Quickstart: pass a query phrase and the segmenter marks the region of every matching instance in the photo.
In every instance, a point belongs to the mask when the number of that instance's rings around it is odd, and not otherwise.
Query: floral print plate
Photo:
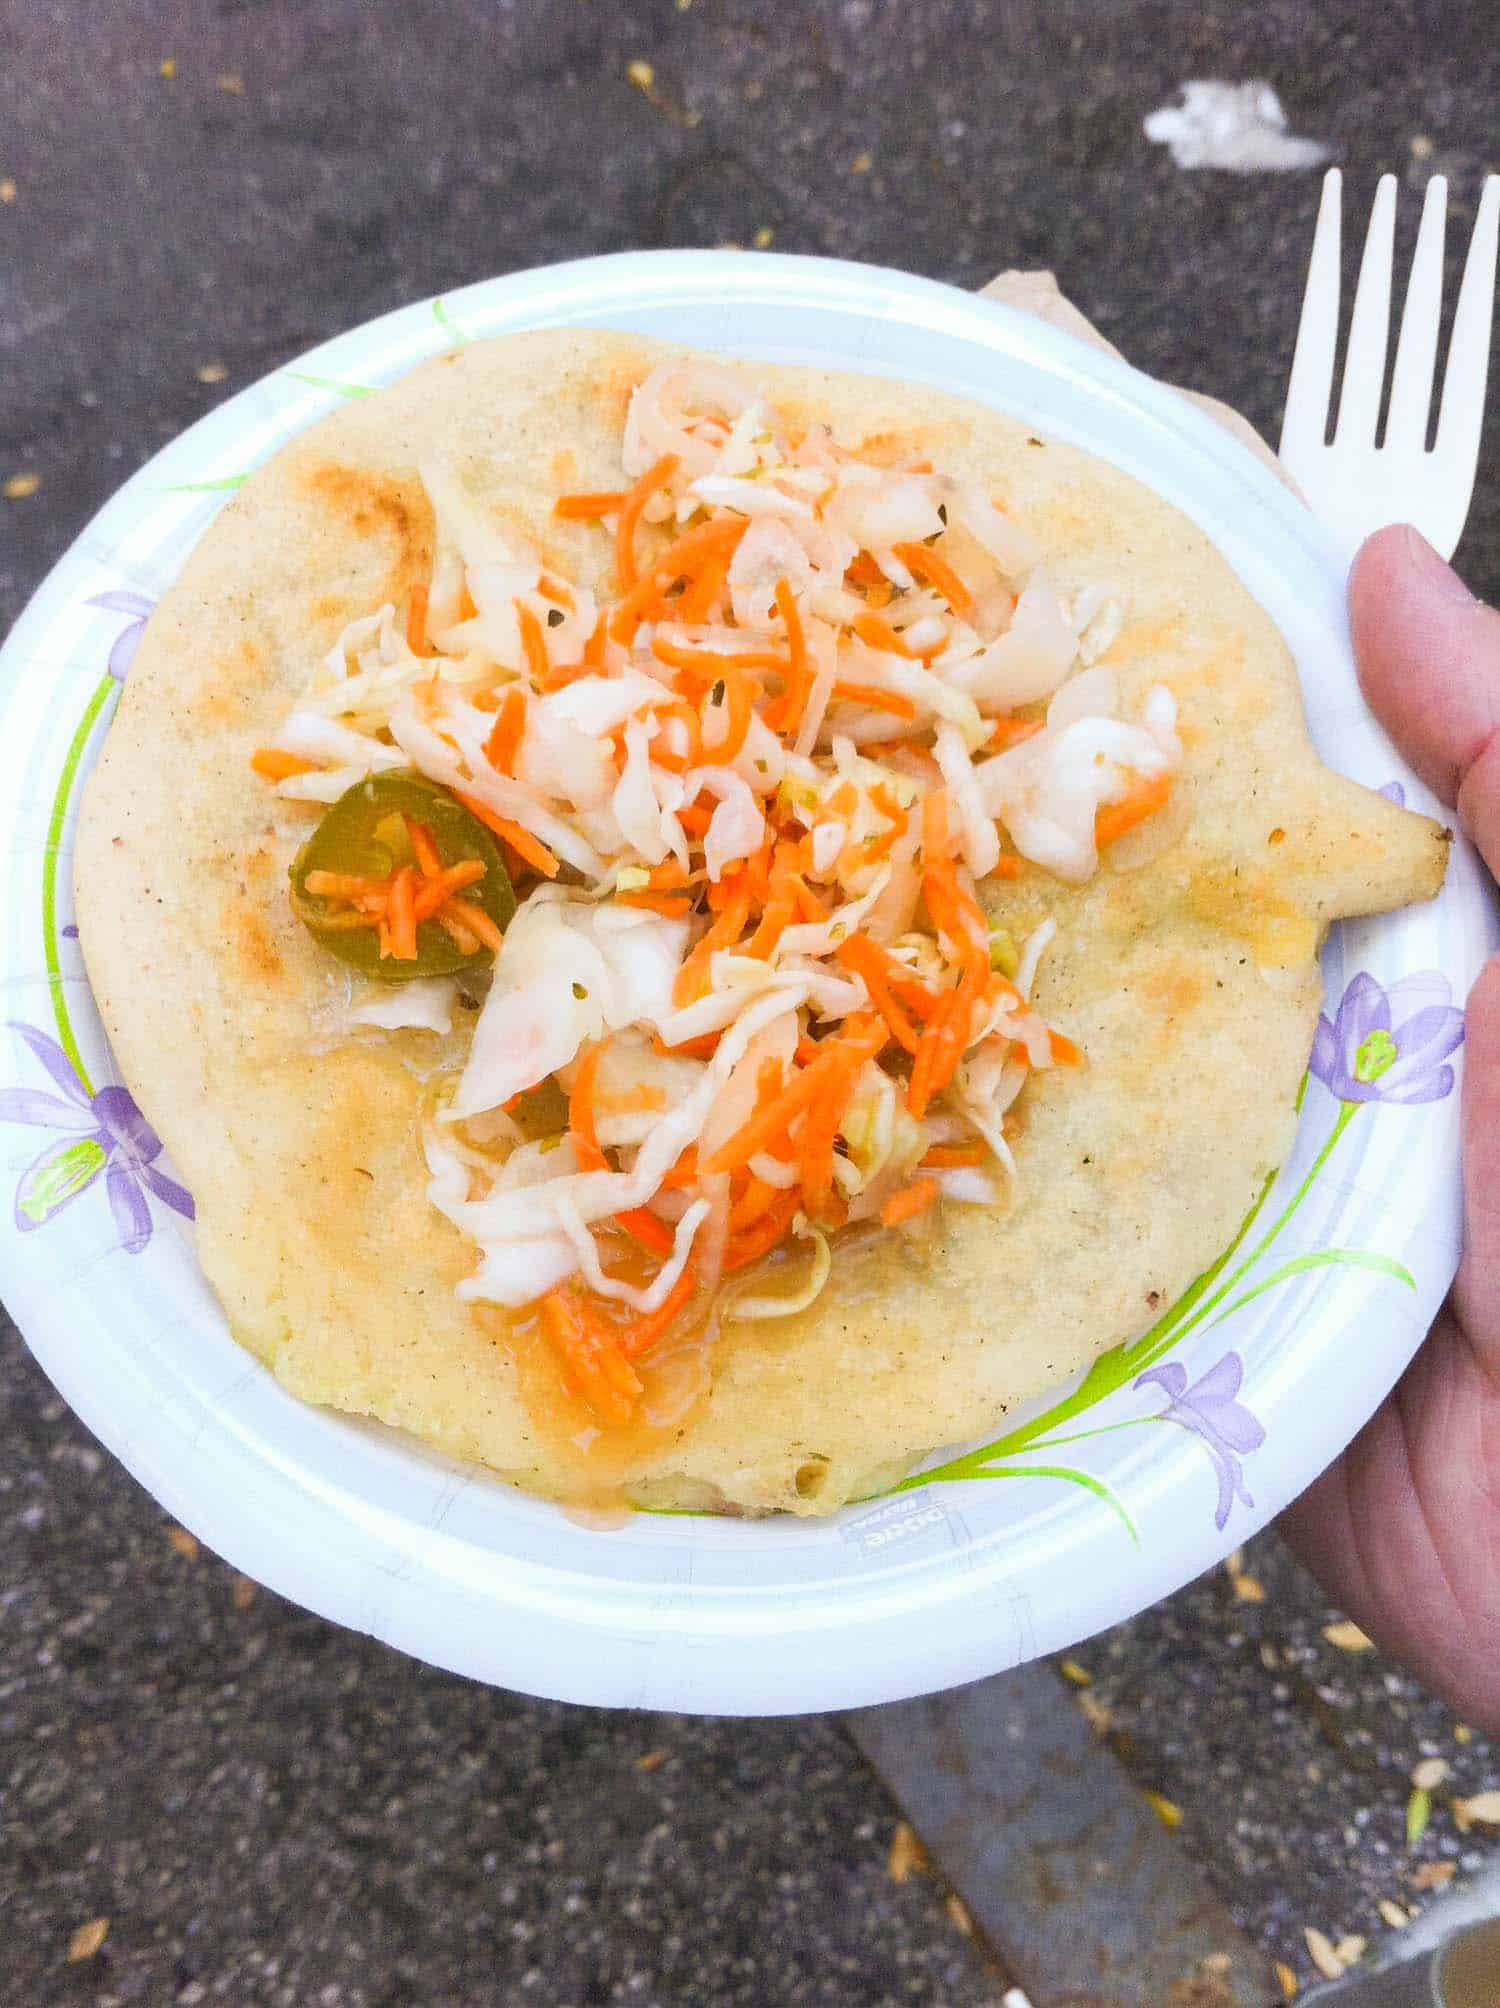
[[[635,1514],[623,1528],[594,1527],[384,1430],[300,1405],[236,1345],[193,1260],[193,1203],[115,1069],[91,1001],[70,911],[71,842],[78,798],[150,610],[215,511],[251,468],[339,398],[361,396],[453,342],[523,327],[596,321],[773,359],[827,362],[932,381],[1020,413],[1144,478],[1203,527],[1278,621],[1299,661],[1313,734],[1338,767],[1430,810],[1356,697],[1336,558],[1302,508],[1230,438],[1173,394],[1023,314],[906,276],[827,261],[666,252],[593,260],[486,283],[358,329],[241,393],[158,456],[110,503],[51,574],[0,654],[0,988],[0,1286],[35,1354],[80,1414],[176,1515],[246,1571],[331,1617],[473,1676],[571,1700],[722,1712],[779,1712],[880,1701],[977,1677],[1113,1623],[1213,1563],[1307,1484],[1373,1411],[1417,1346],[1457,1264],[1459,1211],[1457,1097],[1466,989],[1499,936],[1490,886],[1463,844],[1433,905],[1336,931],[1325,953],[1326,1005],[1309,1062],[1296,1149],[1221,1256],[1148,1331],[1024,1412],[996,1439],[935,1456],[888,1493],[821,1522],[747,1523],[689,1514]]]

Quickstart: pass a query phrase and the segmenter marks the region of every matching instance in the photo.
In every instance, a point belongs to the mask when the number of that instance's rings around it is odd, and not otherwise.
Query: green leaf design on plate
[[[1134,1542],[1139,1546],[1139,1537],[1133,1520],[1113,1489],[1102,1479],[1072,1467],[1045,1465],[1003,1465],[988,1467],[983,1453],[975,1453],[972,1457],[957,1461],[968,1467],[960,1474],[946,1468],[939,1472],[914,1474],[890,1489],[895,1492],[917,1489],[943,1476],[961,1476],[972,1479],[1011,1479],[1029,1477],[1048,1478],[1073,1484],[1087,1491],[1107,1506],[1119,1519]]]
[[[50,1216],[91,1182],[107,1164],[107,1153],[96,1140],[87,1137],[68,1147],[53,1157],[35,1176],[24,1182],[17,1196],[17,1209],[37,1226],[42,1225]]]
[[[1210,1328],[1275,1286],[1297,1275],[1328,1266],[1353,1266],[1388,1276],[1415,1290],[1415,1279],[1406,1267],[1393,1259],[1374,1252],[1343,1249],[1332,1249],[1310,1253],[1287,1261],[1254,1287],[1225,1307],[1210,1322]]]
[[[377,387],[323,376],[298,370],[290,370],[286,373],[295,380],[313,387],[325,390],[347,399],[356,399],[375,394]]]
[[[442,297],[432,300],[432,312],[439,325],[453,342],[460,344],[469,342],[472,338],[455,320]]]
[[[240,488],[249,478],[248,473],[242,473],[213,480],[175,484],[168,488],[168,493],[206,493],[231,491]]]
[[[57,881],[67,810],[82,759],[95,723],[112,693],[117,693],[120,685],[107,671],[92,693],[67,750],[49,815],[42,873],[42,931],[44,956],[59,1043],[75,1070],[86,1096],[95,1092],[76,1040],[67,1004],[57,929]]]

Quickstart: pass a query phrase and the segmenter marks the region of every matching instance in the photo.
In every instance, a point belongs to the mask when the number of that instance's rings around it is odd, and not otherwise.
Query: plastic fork
[[[1378,184],[1361,259],[1334,438],[1327,443],[1340,297],[1341,172],[1335,167],[1325,177],[1285,408],[1279,456],[1311,507],[1352,555],[1366,535],[1391,522],[1412,522],[1445,557],[1451,556],[1466,521],[1476,475],[1491,344],[1500,204],[1500,176],[1487,176],[1465,264],[1442,388],[1435,444],[1427,446],[1442,298],[1447,181],[1438,175],[1428,181],[1400,327],[1384,436],[1377,437],[1389,331],[1397,178],[1387,173]]]

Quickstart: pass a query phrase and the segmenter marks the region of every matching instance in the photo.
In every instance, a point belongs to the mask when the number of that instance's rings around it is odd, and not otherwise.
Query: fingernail
[[[1408,526],[1404,530],[1404,544],[1407,557],[1432,590],[1444,597],[1471,605],[1476,598],[1455,571],[1416,529]]]

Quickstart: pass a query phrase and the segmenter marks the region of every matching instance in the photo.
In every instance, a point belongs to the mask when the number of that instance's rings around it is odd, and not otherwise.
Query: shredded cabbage
[[[590,1293],[591,1345],[607,1348],[622,1318],[714,1302],[722,1278],[801,1235],[812,1259],[788,1294],[743,1289],[721,1309],[732,1318],[788,1317],[814,1303],[832,1271],[827,1223],[899,1221],[931,1196],[924,1164],[946,1202],[997,1205],[1016,1169],[1003,1128],[1030,1075],[1080,1057],[1035,1002],[1039,965],[1058,934],[1053,918],[1020,930],[1034,887],[1007,913],[1000,827],[1023,859],[1071,885],[1097,870],[1096,818],[1114,805],[1112,868],[1146,842],[1186,827],[1191,787],[1163,787],[1185,763],[1174,693],[1157,684],[1123,717],[1121,680],[1103,662],[1125,618],[1119,593],[1087,580],[1060,599],[1037,541],[970,477],[874,464],[820,425],[784,419],[733,367],[671,357],[633,390],[620,453],[632,505],[575,496],[561,515],[634,525],[637,590],[622,599],[558,574],[559,555],[480,494],[477,474],[436,458],[421,463],[436,529],[426,586],[349,620],[254,765],[284,799],[329,803],[363,778],[408,767],[463,796],[504,843],[520,902],[499,943],[460,1075],[424,1134],[431,1201],[478,1251],[461,1296],[518,1308],[563,1285]],[[377,927],[380,956],[410,954],[410,898],[470,955],[484,919],[438,871],[413,825],[411,857],[385,881],[347,880],[341,925]],[[455,983],[421,977],[360,998],[349,1025],[450,1032]],[[570,1133],[527,1142],[509,1106],[548,1081],[569,1098]],[[818,1097],[798,1091],[756,1120],[807,1067],[820,1068]],[[622,1270],[619,1215],[644,1238]]]

